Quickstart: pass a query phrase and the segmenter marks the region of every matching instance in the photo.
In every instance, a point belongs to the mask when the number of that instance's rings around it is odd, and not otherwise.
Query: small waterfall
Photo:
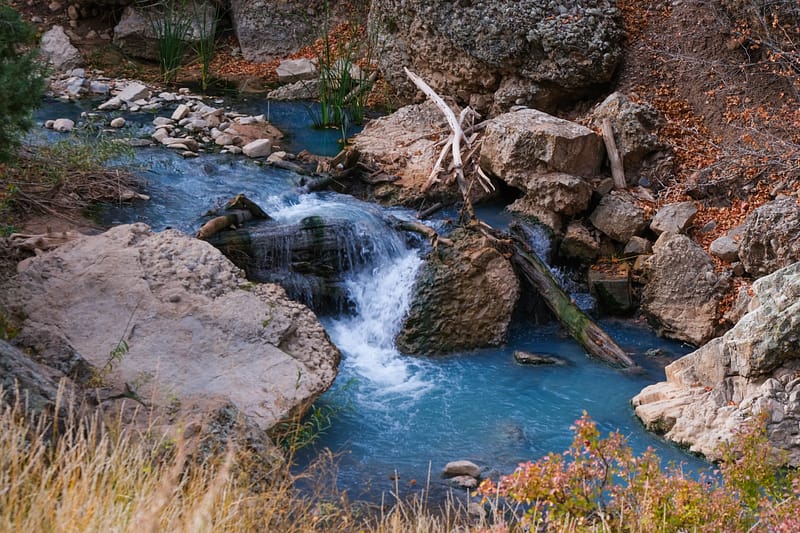
[[[547,265],[552,275],[556,278],[563,289],[573,298],[580,309],[584,311],[589,311],[593,309],[596,303],[594,297],[589,293],[585,284],[576,281],[575,276],[575,272],[568,268],[560,266],[554,266],[551,261],[552,249],[552,240],[547,230],[543,225],[537,224],[526,225],[526,233],[528,236],[528,243],[532,249]]]

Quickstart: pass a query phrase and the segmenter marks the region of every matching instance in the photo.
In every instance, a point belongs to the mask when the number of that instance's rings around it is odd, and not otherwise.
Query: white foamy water
[[[400,354],[395,347],[394,341],[410,303],[412,285],[422,262],[416,251],[405,248],[401,253],[384,256],[373,268],[363,270],[353,275],[347,282],[348,293],[355,305],[354,315],[329,320],[328,331],[333,341],[342,351],[346,360],[346,378],[355,378],[358,383],[359,395],[375,407],[386,407],[387,397],[405,404],[412,403],[422,397],[434,385],[427,362]]]

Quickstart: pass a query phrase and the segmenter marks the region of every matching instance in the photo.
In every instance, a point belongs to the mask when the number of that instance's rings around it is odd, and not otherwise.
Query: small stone
[[[135,82],[127,85],[123,89],[116,97],[125,102],[135,102],[141,99],[149,97],[150,93],[149,89],[145,85]]]
[[[74,68],[70,73],[71,76],[81,78],[85,78],[86,76],[86,72],[84,68]]]
[[[58,118],[53,123],[53,130],[60,132],[68,132],[72,130],[74,126],[74,122],[70,119],[62,118]]]
[[[109,93],[110,89],[108,84],[96,81],[91,81],[89,87],[90,92],[94,94],[100,94],[104,95]]]
[[[447,478],[459,476],[470,476],[474,478],[480,478],[481,470],[479,466],[472,462],[467,460],[459,460],[447,463],[444,468],[442,475]]]
[[[691,223],[698,210],[693,201],[688,201],[666,205],[660,208],[650,224],[650,229],[658,235],[666,232],[678,234],[684,232]]]
[[[48,9],[52,12],[56,12],[62,9],[62,5],[58,2],[54,1],[55,2],[51,2],[48,6]]]
[[[251,158],[255,158],[268,156],[271,152],[271,139],[258,139],[249,143],[242,148],[244,154]]]
[[[648,239],[633,235],[626,245],[623,251],[623,255],[626,257],[638,256],[652,253],[652,244]]]
[[[450,479],[452,480],[450,481],[461,487],[466,488],[477,488],[478,482],[476,478],[469,476],[464,475],[462,476],[456,476]]]
[[[159,126],[170,126],[174,125],[174,121],[170,118],[166,117],[155,117],[153,120],[153,124],[158,127]]]
[[[723,261],[730,262],[737,261],[739,258],[739,244],[734,239],[727,235],[724,235],[712,241],[709,247],[710,253]]]
[[[46,121],[45,120],[44,127],[47,129],[53,129],[53,128],[55,121],[56,120],[50,119]]]
[[[185,151],[181,153],[181,154],[183,158],[194,158],[198,157],[198,153],[188,150]]]
[[[67,9],[67,15],[70,20],[77,21],[79,18],[79,13],[77,7],[74,5],[70,5]]]
[[[117,110],[121,108],[123,104],[121,99],[115,96],[110,99],[102,104],[101,103],[98,107],[99,110]]]
[[[180,104],[173,113],[171,117],[174,121],[179,121],[185,118],[189,114],[190,110],[189,106],[185,104]]]
[[[95,30],[91,30],[85,35],[85,39],[90,40],[95,40],[99,38],[99,36]]]
[[[113,128],[121,128],[125,126],[126,122],[125,118],[121,117],[118,117],[111,120],[110,125]]]

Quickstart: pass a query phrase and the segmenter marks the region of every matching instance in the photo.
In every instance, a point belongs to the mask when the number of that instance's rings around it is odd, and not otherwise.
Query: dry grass
[[[181,444],[135,432],[104,421],[96,414],[83,417],[72,415],[55,429],[50,418],[43,416],[33,419],[19,402],[10,405],[7,400],[10,396],[0,388],[0,531],[89,531],[122,532],[126,531],[217,532],[271,531],[284,533],[320,531],[394,533],[410,532],[491,531],[489,527],[469,523],[465,509],[454,504],[437,513],[429,512],[424,501],[388,504],[383,510],[365,511],[322,483],[317,494],[300,494],[295,487],[296,477],[286,472],[268,487],[256,489],[249,481],[246,455],[230,448],[224,456],[202,464],[188,457]],[[320,479],[317,465],[303,475]]]

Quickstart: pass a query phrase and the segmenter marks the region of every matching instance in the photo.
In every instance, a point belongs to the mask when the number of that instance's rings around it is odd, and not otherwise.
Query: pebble
[[[126,122],[125,118],[121,117],[118,117],[112,120],[111,119],[110,126],[113,128],[121,128],[125,126]]]

